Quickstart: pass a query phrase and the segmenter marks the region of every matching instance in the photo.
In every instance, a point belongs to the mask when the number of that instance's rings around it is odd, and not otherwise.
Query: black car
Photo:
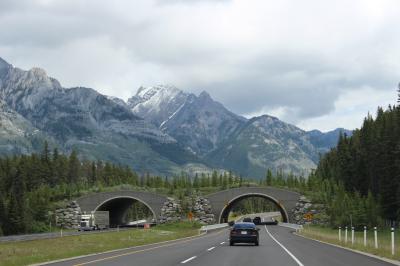
[[[230,231],[230,246],[232,246],[236,243],[254,243],[257,247],[259,244],[259,230],[254,223],[246,222],[242,222],[244,223],[236,223],[232,228]]]
[[[259,225],[261,224],[261,217],[258,217],[258,216],[254,218],[253,221],[254,224]]]
[[[252,220],[252,219],[248,217],[244,217],[246,218],[243,218],[243,222],[250,222],[251,224]]]

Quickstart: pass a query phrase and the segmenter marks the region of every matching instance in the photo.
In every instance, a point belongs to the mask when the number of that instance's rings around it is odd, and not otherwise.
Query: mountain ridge
[[[0,110],[0,119],[3,115],[8,127],[18,129],[18,127],[27,128],[29,132],[38,132],[35,140],[21,136],[13,147],[9,142],[4,149],[0,149],[0,154],[8,154],[5,150],[14,150],[27,153],[38,149],[38,143],[47,139],[55,146],[59,147],[66,152],[76,148],[84,157],[96,160],[100,159],[128,165],[142,173],[148,171],[155,174],[170,175],[185,171],[193,174],[194,168],[209,171],[213,168],[220,169],[233,170],[239,174],[261,177],[267,168],[277,169],[299,173],[306,172],[316,164],[320,154],[329,150],[337,140],[340,129],[325,133],[316,130],[306,131],[268,115],[247,119],[228,110],[219,102],[212,99],[208,92],[204,91],[197,95],[183,91],[172,85],[158,85],[150,87],[142,87],[126,102],[119,98],[100,94],[94,89],[82,87],[64,88],[56,79],[49,77],[43,69],[35,68],[25,71],[15,67],[0,58],[0,102],[3,106]],[[5,133],[0,138],[0,145],[9,135]],[[3,124],[3,132],[8,132]],[[342,130],[348,135],[350,131]],[[7,116],[7,111],[13,114]]]

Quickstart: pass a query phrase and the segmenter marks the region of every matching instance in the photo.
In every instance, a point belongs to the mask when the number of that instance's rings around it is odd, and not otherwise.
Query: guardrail
[[[204,232],[207,233],[207,232],[221,229],[229,227],[228,223],[223,223],[221,224],[217,224],[202,226],[200,230],[200,232]]]
[[[278,225],[284,227],[290,228],[296,230],[296,232],[299,230],[303,229],[303,226],[301,225],[289,223],[285,223],[279,222]]]

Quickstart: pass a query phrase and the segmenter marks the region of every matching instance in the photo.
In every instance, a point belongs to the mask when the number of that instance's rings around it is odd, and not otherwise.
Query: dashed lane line
[[[226,243],[224,242],[219,243],[222,245]]]
[[[194,256],[192,257],[187,259],[181,262],[181,264],[184,264],[196,258],[198,256]]]
[[[288,249],[277,240],[276,240],[274,236],[272,236],[272,235],[268,230],[266,225],[265,227],[266,231],[271,238],[287,253],[288,253],[291,258],[300,266],[304,266]]]
[[[113,259],[121,257],[135,254],[153,250],[158,249],[163,247],[167,247],[175,245],[189,242],[195,240],[201,239],[207,237],[207,235],[201,235],[203,236],[198,236],[188,237],[187,240],[181,241],[180,242],[178,238],[175,242],[168,244],[161,245],[149,248],[137,250],[130,252],[120,254],[107,257],[93,260],[85,262],[75,264],[74,266],[79,266],[91,264],[99,262]],[[214,235],[218,235],[224,231],[220,231],[222,232],[215,233]],[[158,243],[154,243],[155,245]]]
[[[210,251],[216,248],[214,247],[210,247],[212,248],[207,249],[207,251]]]

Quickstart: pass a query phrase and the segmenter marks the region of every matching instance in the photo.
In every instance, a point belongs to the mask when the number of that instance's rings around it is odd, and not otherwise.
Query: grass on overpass
[[[91,234],[75,236],[68,236],[52,239],[47,239],[6,243],[0,243],[0,265],[25,265],[42,262],[101,252],[117,249],[149,244],[191,236],[197,235],[199,232],[200,224],[187,222],[176,223],[161,225],[148,229],[138,229],[126,230],[118,232],[105,232],[101,234]]]

